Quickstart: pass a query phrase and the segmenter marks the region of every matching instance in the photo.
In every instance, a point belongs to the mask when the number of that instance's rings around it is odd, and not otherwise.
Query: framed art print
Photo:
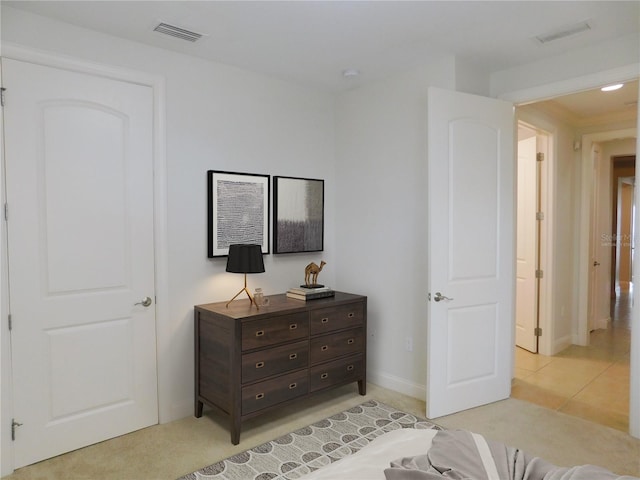
[[[274,253],[314,252],[323,250],[324,222],[324,180],[274,176]]]
[[[269,253],[269,234],[270,176],[266,175],[217,171],[211,170],[207,172],[208,184],[208,258],[227,256],[230,244],[256,244],[261,245],[263,254]]]

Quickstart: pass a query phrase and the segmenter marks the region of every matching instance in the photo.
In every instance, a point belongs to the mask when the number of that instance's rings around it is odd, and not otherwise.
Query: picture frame
[[[230,244],[256,244],[261,245],[263,254],[269,254],[270,222],[270,175],[210,170],[207,173],[208,197],[208,258],[227,256]]]
[[[324,180],[281,176],[273,176],[274,199],[273,242],[274,254],[323,251],[324,247]]]

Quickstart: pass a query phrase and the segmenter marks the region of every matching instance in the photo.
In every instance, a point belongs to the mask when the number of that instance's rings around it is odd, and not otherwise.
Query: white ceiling
[[[575,48],[586,47],[621,36],[640,32],[640,1],[592,1],[2,1],[2,5],[7,5],[91,29],[158,47],[244,68],[316,88],[336,92],[393,75],[428,63],[430,59],[443,53],[452,54],[489,72],[497,71],[558,55]],[[197,43],[191,43],[152,31],[160,21],[205,34]],[[555,32],[586,20],[592,29],[542,46],[533,36]],[[358,69],[362,74],[355,79],[344,79],[342,71],[348,68]],[[575,108],[585,103],[579,98],[572,101]]]

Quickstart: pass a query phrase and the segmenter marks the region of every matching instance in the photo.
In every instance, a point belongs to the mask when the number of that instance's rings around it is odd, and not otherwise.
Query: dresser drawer
[[[307,395],[308,391],[308,371],[304,371],[293,373],[242,388],[242,416],[299,396]]]
[[[310,370],[310,379],[309,390],[311,392],[339,384],[357,380],[363,377],[363,358],[361,354],[356,356],[343,358],[338,360],[313,367]]]
[[[363,352],[364,342],[363,328],[362,327],[313,338],[310,341],[310,364],[315,364],[334,359],[338,357]]]
[[[267,346],[308,337],[308,314],[304,312],[293,314],[283,315],[261,320],[257,320],[246,322],[242,324],[242,349],[243,351]]]
[[[270,376],[305,367],[308,365],[308,355],[309,341],[305,340],[294,343],[266,349],[242,355],[242,383],[252,382]]]
[[[349,304],[315,310],[310,311],[310,332],[312,335],[319,334],[345,328],[361,325],[364,319],[364,307],[362,303]]]

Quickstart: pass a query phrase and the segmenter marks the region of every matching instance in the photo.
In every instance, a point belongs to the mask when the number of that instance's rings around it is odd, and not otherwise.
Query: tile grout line
[[[561,412],[561,409],[568,405],[569,402],[571,401],[578,395],[583,391],[597,379],[603,375],[606,372],[613,366],[615,362],[612,362],[601,372],[594,377],[589,381],[572,396],[568,398],[566,402],[560,407],[556,410]]]

